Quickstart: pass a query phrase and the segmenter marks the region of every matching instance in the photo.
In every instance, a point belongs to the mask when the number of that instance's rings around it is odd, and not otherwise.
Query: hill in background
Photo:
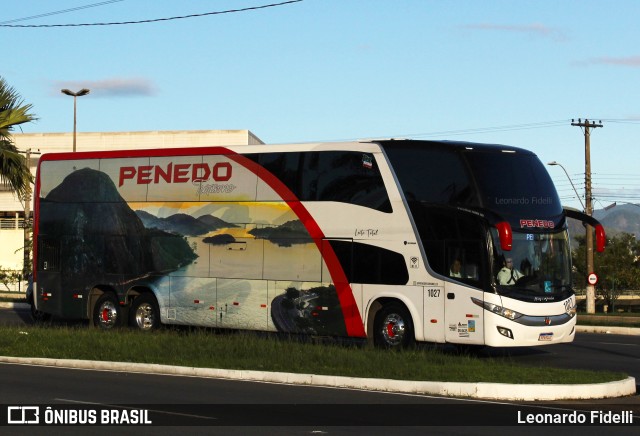
[[[621,233],[629,233],[635,235],[636,239],[640,239],[640,205],[625,204],[621,204],[607,210],[603,209],[595,210],[593,216],[603,224],[607,237],[612,237]],[[577,243],[575,239],[575,235],[585,235],[585,229],[581,222],[573,219],[569,219],[569,231],[573,248],[577,247]]]

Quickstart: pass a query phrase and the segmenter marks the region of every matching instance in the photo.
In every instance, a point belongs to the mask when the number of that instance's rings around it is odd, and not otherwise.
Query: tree
[[[23,156],[18,151],[11,137],[11,132],[15,126],[38,119],[29,111],[33,108],[31,104],[24,104],[23,100],[14,88],[10,87],[4,79],[0,76],[0,182],[10,185],[20,198],[23,199],[32,180],[32,176]]]
[[[20,273],[13,270],[6,270],[0,267],[0,283],[5,287],[7,291],[11,291],[9,285],[19,282],[22,278]]]
[[[594,271],[586,271],[585,251],[585,236],[577,236],[578,246],[572,253],[574,270],[574,283],[577,288],[586,287],[586,277],[591,272],[596,272],[599,279],[596,288],[597,293],[603,298],[608,306],[613,308],[616,301],[623,291],[633,289],[640,289],[640,243],[631,233],[621,233],[608,239],[605,251],[601,253],[595,253],[594,260]]]

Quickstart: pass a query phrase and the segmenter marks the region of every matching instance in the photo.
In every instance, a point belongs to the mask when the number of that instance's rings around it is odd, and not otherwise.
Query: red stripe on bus
[[[282,198],[295,199],[293,200],[284,200],[304,225],[320,252],[326,264],[334,284],[343,314],[347,335],[351,337],[366,337],[363,322],[357,307],[353,292],[335,252],[329,243],[322,245],[322,241],[325,236],[315,220],[304,206],[284,183],[263,167],[252,160],[240,154],[229,154],[228,157],[254,173]]]
[[[289,198],[295,200],[284,200],[298,217],[305,227],[317,246],[328,268],[339,299],[348,336],[357,337],[366,337],[362,319],[358,310],[352,290],[336,254],[328,242],[323,248],[322,241],[325,236],[316,221],[286,185],[271,173],[252,160],[225,147],[199,147],[195,148],[172,148],[151,150],[147,149],[66,153],[46,153],[39,159],[35,190],[35,198],[34,215],[39,216],[39,196],[41,187],[40,172],[40,166],[44,162],[71,159],[97,159],[120,158],[190,156],[224,155],[252,172],[269,186],[282,198]],[[37,237],[39,233],[38,223],[36,219],[34,231],[34,258],[37,258]],[[34,273],[34,282],[36,278]]]

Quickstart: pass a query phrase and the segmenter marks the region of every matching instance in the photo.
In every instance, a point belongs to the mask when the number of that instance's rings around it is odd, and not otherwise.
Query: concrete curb
[[[0,356],[0,363],[49,366],[53,367],[170,375],[288,384],[341,388],[429,395],[436,395],[482,399],[527,401],[613,398],[634,395],[636,391],[635,378],[630,377],[625,380],[606,383],[575,385],[567,385],[480,383],[467,383],[420,381],[412,381],[349,377],[245,370],[232,370],[171,366],[167,365],[61,359],[33,358],[24,358]]]
[[[0,308],[19,309],[27,310],[30,309],[30,305],[28,303],[14,302],[0,302]]]
[[[601,326],[592,326],[578,325],[575,332],[590,333],[618,334],[621,335],[640,335],[640,328],[628,327]]]

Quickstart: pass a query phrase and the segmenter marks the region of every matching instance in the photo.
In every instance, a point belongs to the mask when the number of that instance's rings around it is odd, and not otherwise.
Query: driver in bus
[[[462,278],[461,267],[462,267],[461,262],[458,258],[455,258],[451,264],[449,276],[455,278]]]
[[[499,272],[497,276],[498,281],[500,285],[506,285],[510,286],[515,284],[519,278],[523,277],[523,274],[513,267],[513,260],[510,258],[506,258],[503,264],[502,268]]]

